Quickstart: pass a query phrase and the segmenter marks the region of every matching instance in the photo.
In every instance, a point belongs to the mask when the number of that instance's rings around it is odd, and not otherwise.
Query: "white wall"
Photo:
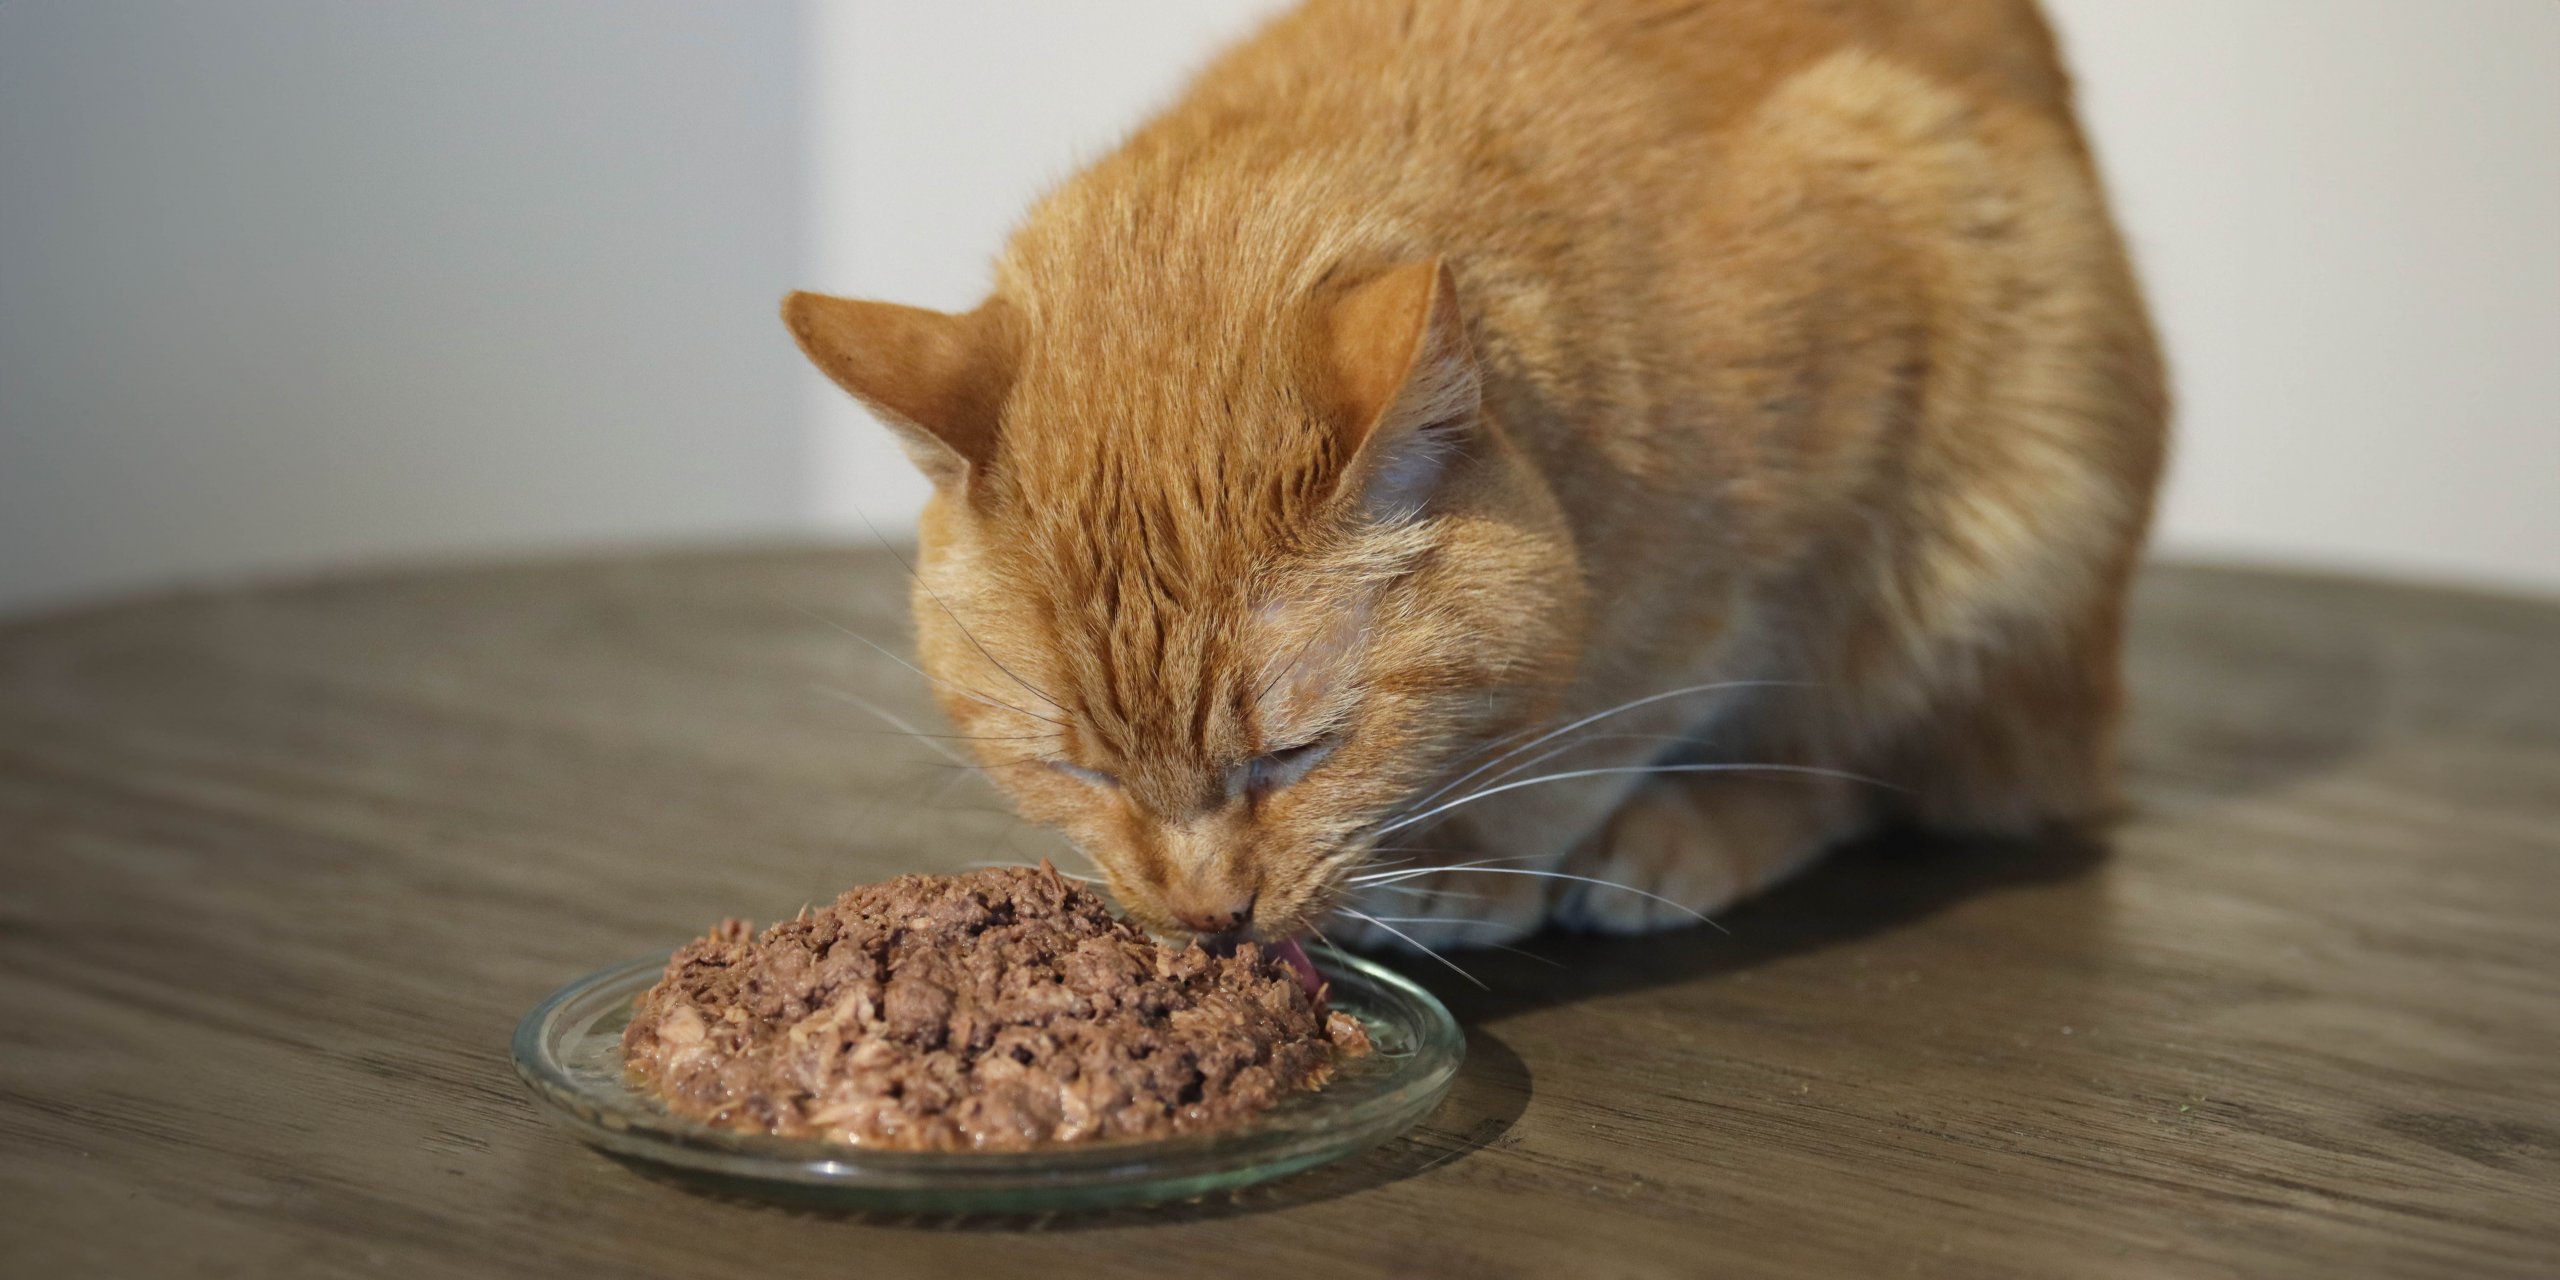
[[[773,314],[777,297],[803,273],[797,8],[646,0],[451,0],[385,4],[330,0],[8,0],[0,5],[0,607],[211,576],[511,548],[778,532],[798,523],[804,437],[796,357]]]
[[[323,0],[0,0],[0,610],[167,582],[389,559],[801,530],[867,539],[864,513],[896,537],[922,492],[886,439],[792,354],[772,316],[778,293],[807,286],[957,308],[976,298],[1001,235],[1036,192],[1100,150],[1279,0],[732,0],[449,0],[394,5]],[[2560,5],[2547,0],[2049,0],[2077,56],[2090,116],[2169,336],[2185,409],[2164,534],[2176,549],[2560,588],[2560,274]]]
[[[2178,455],[2164,515],[2164,541],[2175,549],[2560,589],[2560,235],[2560,4],[2549,0],[2139,0],[2049,0],[2079,65],[2085,106],[2168,340],[2182,406]]]
[[[2560,231],[2560,5],[2548,0],[2047,0],[2076,60],[2088,115],[2166,333],[2181,392],[2181,438],[2164,517],[2163,543],[2180,551],[2560,588]],[[1033,194],[1114,138],[1222,39],[1281,6],[1271,0],[1123,0],[1035,6],[1008,0],[837,0],[814,12],[812,148],[818,165],[816,281],[825,288],[951,308],[973,302],[1002,233]],[[812,376],[820,444],[813,493],[822,520],[860,532],[856,507],[887,528],[904,524],[921,491],[876,429]]]

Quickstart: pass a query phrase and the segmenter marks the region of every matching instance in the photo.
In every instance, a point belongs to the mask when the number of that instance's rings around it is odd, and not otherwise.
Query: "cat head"
[[[1554,497],[1493,418],[1450,268],[1433,259],[1326,272],[1257,306],[1115,301],[1101,285],[1063,300],[1015,282],[966,315],[795,293],[784,318],[811,360],[881,417],[936,488],[922,519],[914,607],[923,667],[958,730],[1026,818],[1056,826],[1093,858],[1124,907],[1158,930],[1289,938],[1318,921],[1389,822],[1490,739],[1548,712],[1578,645],[1580,575]]]

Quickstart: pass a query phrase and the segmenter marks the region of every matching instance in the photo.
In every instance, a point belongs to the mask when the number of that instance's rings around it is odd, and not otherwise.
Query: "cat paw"
[[[1528,875],[1484,873],[1466,868],[1436,870],[1387,883],[1356,888],[1325,925],[1326,935],[1354,950],[1439,951],[1510,943],[1533,933],[1543,925],[1547,912],[1547,880]]]
[[[1810,863],[1843,832],[1837,809],[1822,786],[1734,779],[1658,779],[1635,791],[1591,842],[1565,863],[1563,871],[1583,879],[1561,882],[1549,915],[1557,925],[1582,932],[1637,934],[1689,926],[1769,887]]]

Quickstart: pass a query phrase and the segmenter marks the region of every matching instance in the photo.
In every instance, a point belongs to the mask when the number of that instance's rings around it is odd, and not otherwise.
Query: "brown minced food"
[[[676,951],[659,982],[639,998],[622,1042],[627,1066],[677,1113],[725,1128],[899,1149],[1019,1149],[1058,1143],[1159,1136],[1237,1125],[1294,1092],[1322,1086],[1341,1057],[1370,1051],[1361,1025],[1307,990],[1289,964],[1250,942],[1228,954],[1160,944],[1112,914],[1097,894],[1047,868],[997,868],[958,876],[910,876],[860,888],[755,935],[737,919]]]

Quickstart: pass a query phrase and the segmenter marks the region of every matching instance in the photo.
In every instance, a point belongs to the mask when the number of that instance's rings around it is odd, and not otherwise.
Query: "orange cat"
[[[1122,903],[1157,928],[1285,938],[1314,927],[1412,943],[1495,942],[1543,924],[1644,931],[1727,905],[1880,820],[2009,833],[2092,819],[2108,808],[2123,604],[2163,457],[2166,394],[2144,310],[2079,131],[2052,38],[2030,0],[1316,0],[1212,65],[1173,108],[1038,205],[1002,255],[991,296],[965,316],[796,293],[784,315],[810,358],[891,424],[938,489],[924,516],[915,618],[942,704],[1019,808],[1089,851]]]

